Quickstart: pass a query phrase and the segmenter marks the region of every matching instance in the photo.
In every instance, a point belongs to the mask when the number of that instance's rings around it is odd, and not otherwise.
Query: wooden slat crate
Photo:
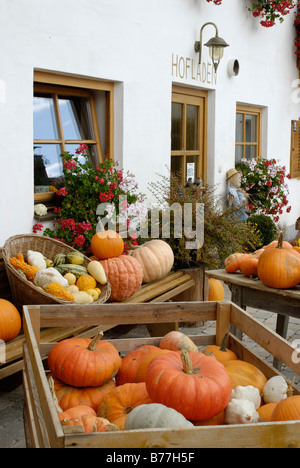
[[[216,343],[220,344],[225,333],[229,332],[231,325],[239,328],[253,340],[290,368],[296,375],[300,375],[300,364],[294,364],[292,357],[295,350],[289,343],[232,303],[224,302],[147,303],[143,304],[104,304],[99,307],[68,306],[62,305],[57,306],[45,305],[38,307],[24,307],[24,324],[25,332],[24,357],[25,367],[24,371],[25,413],[25,429],[28,447],[77,448],[183,448],[225,448],[259,447],[263,448],[300,447],[300,421],[250,424],[243,425],[198,427],[179,430],[162,429],[122,431],[90,434],[65,432],[60,424],[46,377],[46,371],[42,361],[48,354],[53,344],[41,344],[40,339],[40,327],[67,326],[71,321],[78,326],[104,326],[108,324],[130,324],[134,323],[147,324],[162,322],[185,321],[216,321],[215,335],[195,336],[191,337],[198,346],[205,346]],[[234,336],[230,335],[230,347],[238,354],[239,358],[253,363],[269,378],[280,373],[275,368],[264,362]],[[159,344],[159,338],[149,338],[110,340],[120,352],[127,352],[143,344]]]

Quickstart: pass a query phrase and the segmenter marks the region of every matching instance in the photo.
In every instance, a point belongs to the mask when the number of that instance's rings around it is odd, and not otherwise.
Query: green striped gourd
[[[53,264],[52,266],[56,268],[58,266],[65,263],[66,257],[64,254],[59,254],[55,255],[55,256],[53,260]]]
[[[75,251],[74,252],[70,252],[66,254],[66,261],[71,264],[80,265],[82,265],[84,261],[84,256],[81,252]]]
[[[77,279],[81,276],[81,275],[89,273],[87,272],[87,268],[81,265],[72,264],[68,263],[70,264],[62,264],[55,267],[62,275],[65,275],[67,273],[73,273]]]

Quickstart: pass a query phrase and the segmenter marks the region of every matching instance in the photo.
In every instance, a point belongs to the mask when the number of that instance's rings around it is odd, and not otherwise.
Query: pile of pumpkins
[[[139,246],[135,246],[127,255],[123,254],[124,250],[124,243],[123,239],[116,231],[110,230],[98,232],[91,238],[92,261],[98,261],[103,268],[106,275],[110,282],[111,290],[110,300],[119,302],[127,299],[137,292],[143,283],[149,283],[162,278],[170,272],[174,263],[174,256],[172,248],[165,241],[157,239],[153,239]]]
[[[84,433],[156,428],[189,428],[197,426],[245,424],[274,421],[300,420],[300,396],[292,394],[291,388],[280,375],[268,380],[262,372],[252,364],[238,359],[234,352],[226,348],[226,335],[222,346],[211,346],[200,352],[192,340],[180,331],[172,331],[162,337],[158,346],[148,345],[139,346],[121,357],[119,353],[112,343],[104,340],[102,332],[93,339],[70,338],[55,344],[48,355],[49,373],[47,377],[56,406],[58,416],[62,426],[80,426]]]
[[[283,239],[283,234],[280,233],[278,241],[275,241],[251,254],[247,253],[234,253],[227,257],[224,263],[226,272],[230,273],[234,273],[239,271],[247,277],[257,277],[267,286],[279,289],[287,289],[292,288],[300,284],[300,248],[291,244]]]

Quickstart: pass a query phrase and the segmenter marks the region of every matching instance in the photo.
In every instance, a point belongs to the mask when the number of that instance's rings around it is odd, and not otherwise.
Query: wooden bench
[[[177,295],[190,288],[195,284],[193,279],[189,275],[182,272],[171,272],[165,277],[153,283],[145,284],[130,298],[122,302],[125,303],[162,302],[168,301]],[[23,332],[17,337],[8,343],[4,343],[0,344],[0,381],[5,378],[23,369],[23,362],[22,357],[24,337]],[[98,329],[85,327],[81,328],[70,327],[66,328],[43,329],[41,332],[41,342],[55,342],[72,336],[83,337],[92,337],[97,333]],[[6,276],[4,264],[2,258],[2,248],[0,254],[0,297],[12,301],[9,284]],[[159,336],[166,333],[172,329],[177,329],[178,325],[175,321],[173,324],[152,324],[148,325],[148,331],[151,336]],[[106,331],[116,326],[111,326],[102,327],[102,331]]]

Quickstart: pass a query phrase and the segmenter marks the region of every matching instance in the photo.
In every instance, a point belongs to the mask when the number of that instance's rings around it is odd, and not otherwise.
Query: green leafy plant
[[[91,238],[96,233],[98,220],[105,218],[109,220],[114,219],[114,223],[119,222],[119,217],[123,216],[123,220],[128,228],[130,224],[130,217],[129,208],[134,213],[138,212],[139,207],[143,200],[143,196],[137,192],[137,185],[133,175],[128,172],[125,176],[122,170],[118,169],[118,163],[107,157],[95,169],[90,161],[86,145],[81,144],[74,155],[67,152],[60,155],[64,161],[64,170],[65,185],[56,192],[56,196],[59,200],[53,229],[47,228],[43,234],[64,242],[79,250],[89,252]],[[102,212],[98,215],[99,204],[102,208]]]
[[[180,184],[178,179],[172,175],[168,177],[159,175],[159,182],[149,184],[150,189],[157,201],[157,206],[161,208],[159,222],[159,237],[167,242],[173,250],[175,259],[174,268],[191,268],[204,264],[209,268],[222,268],[225,260],[230,254],[239,251],[254,251],[260,243],[260,237],[251,224],[234,221],[238,209],[233,207],[225,207],[223,197],[216,193],[216,187],[206,186],[204,190],[196,187],[186,187]],[[182,226],[178,226],[178,218],[176,219],[175,209],[170,211],[170,207],[181,205],[183,214],[185,207],[191,208],[192,216],[192,232],[197,232],[197,210],[201,209],[201,204],[204,204],[203,229],[203,245],[198,248],[187,248],[187,242],[191,242],[191,230],[186,229],[184,216],[182,220]],[[163,222],[163,215],[168,211],[167,217],[169,225],[165,226]],[[164,230],[168,226],[170,235],[164,235]],[[149,226],[153,227],[153,222],[149,219]],[[182,227],[182,236],[177,235]]]
[[[261,246],[265,246],[269,244],[277,238],[278,232],[276,225],[272,219],[272,218],[266,215],[262,214],[258,214],[256,215],[252,215],[248,217],[247,223],[251,224],[255,230],[259,234],[261,241]]]

